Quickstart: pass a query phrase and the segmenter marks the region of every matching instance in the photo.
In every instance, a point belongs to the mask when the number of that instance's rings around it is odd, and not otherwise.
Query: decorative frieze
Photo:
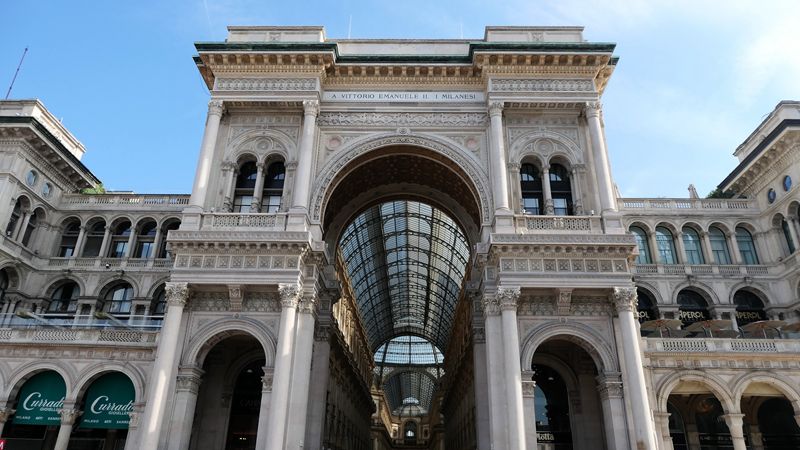
[[[219,91],[313,91],[317,90],[318,84],[316,78],[216,78],[214,90]]]
[[[595,92],[595,88],[593,80],[589,79],[492,79],[490,83],[490,90],[500,92]]]
[[[299,269],[299,256],[295,255],[276,255],[272,256],[266,255],[209,255],[177,255],[175,264],[175,268],[207,269],[234,269],[238,270],[249,269]]]
[[[570,258],[564,257],[552,257],[518,258],[504,257],[500,259],[499,268],[500,272],[550,273],[562,272],[563,273],[628,273],[629,269],[625,259]]]
[[[366,126],[383,127],[423,127],[427,128],[440,127],[488,127],[488,115],[484,113],[384,113],[362,112],[321,112],[316,120],[319,127],[332,126],[342,127],[355,126],[362,127]]]

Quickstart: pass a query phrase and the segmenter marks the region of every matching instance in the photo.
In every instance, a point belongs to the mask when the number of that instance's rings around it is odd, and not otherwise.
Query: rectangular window
[[[97,237],[89,237],[86,239],[86,243],[84,247],[83,254],[84,257],[95,257],[99,256],[103,238],[101,235]]]
[[[253,196],[236,196],[234,200],[233,212],[242,213],[249,213],[253,199]]]
[[[554,214],[563,216],[568,215],[568,203],[566,198],[553,198]]]
[[[534,214],[536,215],[540,214],[539,203],[538,198],[532,197],[523,198],[523,207],[524,211],[530,214]]]
[[[152,254],[155,246],[153,242],[139,242],[136,254],[136,258],[149,258]]]
[[[262,198],[261,211],[263,213],[276,213],[280,209],[281,203],[281,195],[269,195]]]
[[[112,243],[112,250],[110,256],[116,258],[120,258],[124,257],[127,247],[127,241],[116,241]]]
[[[59,252],[59,256],[62,257],[70,257],[74,256],[74,250],[76,250],[72,247],[61,247]]]

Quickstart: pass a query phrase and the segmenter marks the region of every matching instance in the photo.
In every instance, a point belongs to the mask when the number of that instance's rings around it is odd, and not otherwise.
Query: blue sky
[[[12,98],[39,98],[88,147],[84,161],[109,189],[153,193],[190,192],[209,96],[192,61],[195,41],[224,40],[227,25],[324,25],[329,38],[345,38],[352,15],[352,38],[482,38],[485,25],[584,25],[587,40],[617,43],[616,54],[622,58],[603,98],[608,144],[615,178],[623,196],[686,197],[688,184],[693,182],[704,196],[737,164],[731,153],[781,99],[800,99],[800,38],[795,23],[800,14],[800,1],[606,0],[602,2],[585,0],[431,1],[318,2],[310,1],[202,0],[106,2],[40,0],[36,2],[6,0],[0,15],[0,86],[5,93],[25,45],[30,49],[13,90]]]

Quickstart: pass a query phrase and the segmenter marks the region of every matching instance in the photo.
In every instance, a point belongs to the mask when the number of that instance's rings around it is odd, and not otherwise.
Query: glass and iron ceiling
[[[469,246],[465,235],[459,226],[441,210],[426,204],[412,201],[393,201],[371,207],[359,215],[345,230],[338,244],[370,346],[374,352],[375,372],[392,414],[399,416],[427,415],[441,375],[444,358],[441,348],[446,348],[453,324],[454,313],[465,276],[469,257]]]
[[[345,230],[339,244],[369,343],[373,351],[394,337],[402,335],[415,335],[425,338],[440,349],[446,348],[452,326],[455,307],[459,297],[469,257],[468,241],[459,226],[442,211],[426,204],[410,201],[393,201],[374,206],[361,213]]]

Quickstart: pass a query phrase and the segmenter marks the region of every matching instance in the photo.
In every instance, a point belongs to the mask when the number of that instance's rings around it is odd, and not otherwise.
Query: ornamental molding
[[[302,292],[299,284],[280,283],[278,289],[281,303],[282,307],[287,308],[297,308]]]
[[[472,330],[472,334],[473,342],[477,344],[481,344],[486,342],[485,329],[484,327],[473,327]]]
[[[224,269],[247,270],[267,270],[271,269],[276,270],[299,270],[301,255],[292,255],[246,254],[233,253],[220,255],[214,254],[178,254],[175,259],[175,269],[191,269],[214,270]]]
[[[571,306],[572,298],[572,289],[561,289],[557,291],[556,301],[557,311],[558,315],[570,315]]]
[[[199,374],[179,374],[176,379],[176,390],[190,392],[194,394],[198,394],[202,378]]]
[[[273,368],[269,367],[263,367],[264,374],[261,379],[262,381],[262,393],[272,392],[272,388],[274,376],[274,372]]]
[[[278,154],[287,160],[290,150],[295,148],[299,128],[284,128],[242,127],[230,127],[226,148],[226,158],[232,161],[237,161],[243,153],[250,153],[257,157],[259,162],[264,162],[267,155]]]
[[[596,92],[593,80],[587,79],[491,79],[490,84],[490,90],[500,92]]]
[[[438,127],[488,127],[488,115],[484,113],[385,113],[359,112],[321,112],[316,120],[319,127],[329,126],[345,127],[349,126],[398,127],[423,127],[427,128]]]
[[[28,343],[4,343],[0,348],[0,358],[22,358],[38,360],[45,359],[63,360],[110,361],[122,360],[130,362],[142,362],[155,361],[155,345],[150,344],[149,348],[144,348],[124,346],[118,342],[114,342],[112,346],[108,344],[90,343],[56,342],[38,341],[35,346]]]
[[[69,408],[65,408],[63,409],[59,409],[58,412],[60,415],[61,421],[61,425],[73,425],[76,421],[84,412],[77,409]]]
[[[297,91],[318,91],[318,78],[216,78],[214,88],[215,91]]]
[[[543,164],[547,163],[552,156],[560,154],[566,156],[573,165],[581,164],[584,162],[583,151],[580,144],[577,141],[577,128],[574,128],[572,136],[554,130],[542,129],[527,130],[528,132],[518,135],[512,140],[510,150],[510,162],[521,163],[522,159],[529,155],[538,156]]]
[[[224,112],[224,101],[217,99],[213,99],[208,102],[208,116],[216,115],[221,117]]]
[[[312,99],[314,100],[304,100],[303,103],[304,116],[312,116],[314,117],[318,116],[320,109],[320,104],[318,100]]]
[[[439,137],[427,134],[400,135],[394,134],[382,134],[354,143],[351,147],[339,152],[318,171],[318,177],[312,191],[312,219],[319,223],[323,209],[323,204],[334,188],[333,184],[339,174],[350,162],[364,154],[376,149],[394,145],[409,145],[431,150],[449,159],[465,172],[469,180],[466,180],[478,191],[482,223],[487,224],[490,219],[490,211],[492,207],[490,184],[485,172],[470,151],[456,147]]]
[[[598,387],[598,391],[602,400],[615,399],[619,399],[623,398],[623,383],[621,375],[618,373],[609,373],[596,376],[596,379]]]
[[[187,302],[189,295],[188,283],[184,282],[167,282],[165,285],[165,296],[169,306],[179,306],[183,307]]]
[[[264,312],[271,313],[280,312],[281,308],[281,304],[279,294],[263,292],[247,292],[244,296],[242,310],[246,312]]]
[[[546,234],[493,234],[491,238],[491,244],[493,249],[499,244],[529,244],[533,245],[540,244],[561,244],[565,245],[572,244],[594,244],[608,246],[635,246],[636,242],[634,236],[627,234],[614,235],[600,234],[595,235],[589,234]]]
[[[308,246],[308,233],[304,232],[235,230],[235,232],[210,230],[192,231],[183,231],[175,230],[170,232],[170,244],[175,248],[180,249],[196,245],[207,249],[222,248],[251,247],[255,245],[259,249],[284,247],[288,245],[295,248],[302,247],[303,249]]]
[[[610,259],[610,256],[597,255],[593,258],[587,258],[577,255],[564,254],[559,252],[535,258],[527,257],[499,257],[499,272],[504,273],[618,273],[630,274],[630,268],[625,258]]]
[[[500,300],[500,296],[496,295],[485,294],[483,300],[483,312],[485,316],[493,316],[500,315],[501,311]]]
[[[190,305],[190,311],[215,312],[225,312],[230,310],[230,303],[224,292],[195,292]]]
[[[0,150],[8,149],[12,151],[21,148],[28,158],[34,161],[36,169],[50,179],[65,187],[65,191],[77,191],[80,187],[75,181],[64,175],[65,171],[54,166],[53,162],[44,157],[33,142],[28,142],[35,140],[40,144],[37,146],[41,148],[46,147],[54,154],[58,153],[36,135],[27,136],[20,134],[19,140],[0,140]],[[29,190],[33,197],[41,199],[40,191]],[[20,185],[28,189],[30,188],[20,177],[18,181]],[[63,159],[60,155],[58,159]]]

